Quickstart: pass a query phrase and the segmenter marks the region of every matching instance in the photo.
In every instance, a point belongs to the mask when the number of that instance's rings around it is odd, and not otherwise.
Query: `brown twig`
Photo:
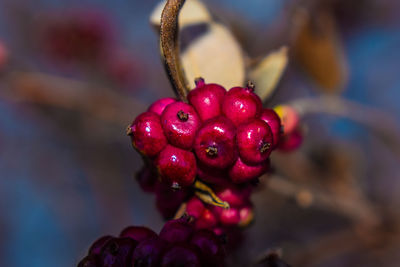
[[[167,74],[174,90],[181,100],[186,102],[186,97],[188,90],[187,82],[185,77],[183,71],[179,55],[179,42],[178,35],[179,31],[178,20],[179,13],[185,1],[186,0],[168,0],[161,15],[160,40],[161,52]]]

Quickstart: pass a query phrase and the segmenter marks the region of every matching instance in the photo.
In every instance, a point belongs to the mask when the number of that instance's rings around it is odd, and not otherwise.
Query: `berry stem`
[[[184,75],[179,55],[179,42],[178,35],[179,31],[178,20],[179,13],[185,1],[186,0],[168,0],[164,8],[161,16],[160,39],[161,56],[162,56],[167,74],[174,91],[181,101],[187,102],[188,84]]]
[[[205,184],[198,180],[196,180],[194,184],[195,193],[197,197],[207,204],[208,204],[220,207],[226,209],[230,208],[229,203],[225,201],[222,201],[220,198],[216,196],[212,189]]]

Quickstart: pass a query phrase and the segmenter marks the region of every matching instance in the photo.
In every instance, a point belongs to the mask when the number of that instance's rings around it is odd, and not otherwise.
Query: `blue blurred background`
[[[44,1],[2,0],[0,4],[0,256],[0,266],[60,266],[74,266],[85,254],[92,241],[104,234],[116,234],[128,224],[147,225],[159,231],[163,221],[154,204],[154,197],[143,192],[132,177],[142,164],[140,156],[133,150],[124,132],[126,125],[156,99],[173,94],[161,65],[158,49],[158,37],[149,25],[149,15],[158,1],[120,1],[74,1],[51,0]],[[400,124],[400,52],[400,25],[396,15],[400,10],[397,1],[344,1],[330,1],[336,8],[335,15],[349,70],[349,79],[342,96],[388,113]],[[225,0],[213,1],[203,1],[231,27],[242,26],[232,29],[238,38],[252,38],[253,46],[244,41],[243,47],[249,49],[249,55],[256,56],[290,39],[286,25],[291,19],[291,11],[297,1]],[[399,204],[398,160],[381,147],[365,146],[370,140],[364,129],[346,120],[330,119],[316,118],[327,143],[333,143],[328,139],[360,142],[356,147],[364,152],[375,152],[362,160],[364,166],[381,158],[384,162],[379,162],[379,175],[391,178],[375,184],[377,195],[385,195],[389,203]],[[314,81],[295,60],[290,60],[289,68],[270,103],[276,104],[304,96],[312,96],[320,94]],[[256,237],[269,219],[259,207],[259,221],[248,231],[250,248],[259,251],[273,245],[280,246],[289,240],[299,240],[315,226],[304,226],[314,215],[301,215],[298,220],[304,222],[302,232],[291,229],[291,234],[270,226],[275,235]],[[81,20],[83,29],[88,22],[90,31],[81,33],[92,36],[77,47],[85,52],[75,55],[62,45],[67,42],[55,33],[69,30],[64,26]],[[83,46],[92,44],[91,40],[104,46],[91,48],[89,53]],[[244,262],[255,253],[247,251],[238,262]],[[263,203],[263,194],[259,193],[254,202]],[[333,261],[328,266],[351,266]],[[371,170],[365,166],[363,173],[369,174]],[[282,218],[286,222],[298,219]]]

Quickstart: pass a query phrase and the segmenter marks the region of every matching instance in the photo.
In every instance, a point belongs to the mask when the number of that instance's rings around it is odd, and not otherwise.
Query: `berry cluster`
[[[205,84],[203,79],[197,79],[196,88],[188,94],[188,103],[181,102],[171,98],[164,98],[153,103],[147,111],[138,116],[128,128],[128,133],[132,138],[133,145],[140,153],[148,158],[157,168],[162,181],[175,188],[192,185],[197,175],[201,180],[211,184],[222,184],[228,181],[239,184],[249,182],[259,177],[268,170],[269,163],[268,159],[272,150],[277,147],[280,137],[281,125],[279,116],[272,109],[263,109],[261,99],[252,92],[254,88],[250,85],[245,88],[239,87],[234,87],[227,92],[222,86],[215,84]]]
[[[172,98],[163,98],[152,104],[147,111],[139,115],[126,131],[131,137],[133,146],[143,155],[148,166],[138,174],[139,183],[145,191],[155,192],[157,197],[157,206],[165,218],[171,218],[183,202],[187,203],[186,212],[196,218],[195,229],[211,229],[218,234],[227,233],[229,228],[248,224],[253,216],[250,198],[254,182],[269,169],[269,157],[272,151],[279,146],[282,132],[281,119],[273,109],[263,109],[261,100],[254,92],[254,87],[250,82],[246,88],[235,87],[227,91],[221,86],[216,84],[206,84],[202,78],[196,80],[196,87],[188,95],[188,104]],[[211,187],[217,198],[228,204],[230,208],[226,209],[218,206],[203,203],[193,192],[190,187],[197,178]]]
[[[175,220],[168,221],[164,226],[158,235],[149,228],[137,226],[131,226],[124,229],[118,237],[106,236],[100,238],[92,244],[86,257],[79,263],[78,267],[119,267],[123,266],[128,267],[185,266],[224,266],[225,251],[221,239],[215,235],[212,231],[206,230],[195,230],[193,226],[193,218],[189,216],[183,216],[182,218]]]

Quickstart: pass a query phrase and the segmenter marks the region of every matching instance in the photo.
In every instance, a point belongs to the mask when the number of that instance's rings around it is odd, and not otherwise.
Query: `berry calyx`
[[[227,167],[234,163],[237,157],[238,152],[237,151],[235,142],[236,130],[231,121],[224,117],[220,116],[209,120],[204,123],[196,136],[194,146],[194,150],[199,161],[208,167],[212,167],[222,169]]]
[[[222,113],[233,122],[235,126],[239,126],[240,124],[245,123],[254,118],[258,118],[261,113],[262,108],[262,104],[261,100],[257,95],[253,93],[253,89],[248,87],[246,88],[238,87],[234,87],[229,90],[226,94],[223,100],[222,105]]]
[[[148,111],[153,112],[161,116],[161,115],[164,110],[168,105],[176,102],[177,101],[176,99],[167,97],[168,98],[163,98],[156,101],[148,108]]]
[[[151,157],[156,156],[167,144],[167,140],[164,134],[163,129],[161,125],[160,118],[157,114],[150,112],[144,112],[137,117],[133,123],[129,126],[127,130],[127,134],[131,136],[132,143],[135,148],[142,154]]]
[[[198,129],[200,126],[201,122],[199,117],[194,109],[191,105],[181,102],[177,102],[170,104],[166,107],[161,116],[161,123],[165,134],[170,144],[183,149],[191,149]]]
[[[270,128],[267,123],[260,119],[255,119],[247,123],[240,125],[237,130],[237,143],[239,151],[240,156],[243,161],[249,164],[259,164],[266,160],[269,156],[272,150],[273,139],[272,132]]]
[[[191,105],[195,108],[200,118],[204,121],[211,118],[221,115],[221,104],[224,96],[226,92],[225,88],[217,84],[205,84],[203,78],[197,78],[196,81],[196,88],[191,91],[188,95],[188,100]]]
[[[196,161],[195,157],[193,153],[170,145],[167,145],[160,153],[157,158],[156,162],[157,167],[163,181],[175,187],[185,186],[189,186],[194,182],[196,173]]]

